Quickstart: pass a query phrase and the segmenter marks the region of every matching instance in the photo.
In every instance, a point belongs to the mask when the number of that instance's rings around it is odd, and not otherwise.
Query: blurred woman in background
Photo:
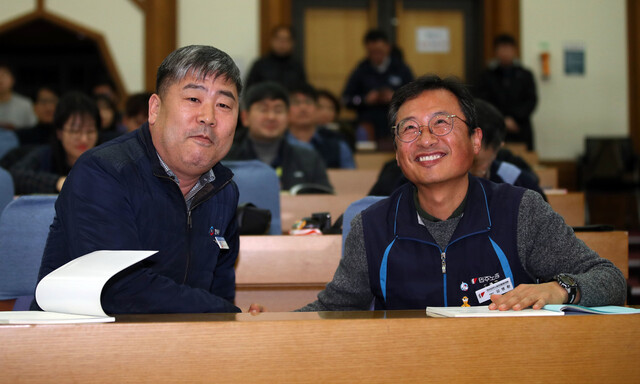
[[[54,121],[55,134],[52,144],[37,147],[12,166],[9,170],[14,180],[16,194],[53,193],[58,193],[61,189],[66,177],[78,158],[87,150],[93,148],[98,140],[98,128],[101,123],[100,113],[95,103],[92,99],[80,92],[69,92],[63,96],[56,107]]]

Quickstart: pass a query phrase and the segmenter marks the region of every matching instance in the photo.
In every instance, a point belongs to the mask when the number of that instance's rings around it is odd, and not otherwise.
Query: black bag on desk
[[[271,218],[271,212],[266,209],[257,208],[253,203],[243,203],[238,206],[236,213],[238,226],[240,235],[263,235],[268,234],[270,228]]]

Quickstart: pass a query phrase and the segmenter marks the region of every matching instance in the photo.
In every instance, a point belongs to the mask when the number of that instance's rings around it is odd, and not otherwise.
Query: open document
[[[119,272],[144,259],[158,252],[156,251],[96,251],[73,260],[50,273],[41,280],[36,288],[35,297],[38,304],[44,311],[10,311],[0,312],[0,324],[44,324],[67,323],[96,322],[114,322],[115,318],[107,316],[102,308],[100,299],[102,290],[107,281]]]

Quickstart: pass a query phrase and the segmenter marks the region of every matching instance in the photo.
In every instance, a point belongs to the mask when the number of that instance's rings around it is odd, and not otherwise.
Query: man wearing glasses
[[[489,305],[490,309],[505,310],[532,307],[537,310],[546,304],[575,303],[588,306],[624,304],[627,284],[621,272],[609,261],[601,258],[585,245],[537,193],[507,184],[497,184],[469,175],[474,158],[481,146],[482,130],[478,127],[473,99],[467,89],[453,80],[427,75],[395,91],[389,112],[398,164],[409,181],[385,199],[368,208],[354,218],[346,242],[344,255],[332,281],[318,296],[318,300],[302,308],[303,311],[384,309],[423,309],[427,306]]]

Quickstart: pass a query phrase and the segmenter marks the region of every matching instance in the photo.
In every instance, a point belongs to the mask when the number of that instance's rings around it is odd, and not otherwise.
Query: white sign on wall
[[[416,30],[416,51],[420,53],[449,53],[451,49],[450,44],[450,32],[448,27],[418,27]]]

